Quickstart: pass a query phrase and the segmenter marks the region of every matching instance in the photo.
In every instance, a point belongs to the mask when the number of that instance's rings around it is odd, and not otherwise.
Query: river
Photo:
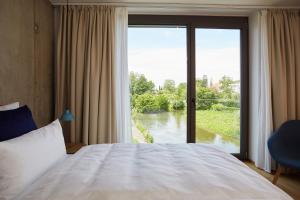
[[[150,132],[154,139],[154,143],[186,143],[186,134],[187,130],[186,119],[186,114],[183,112],[161,112],[163,113],[143,114],[139,114],[135,115],[134,119],[140,121],[144,127]],[[208,130],[201,128],[199,124],[196,124],[196,141],[199,143],[205,143],[217,145],[219,147],[230,153],[239,153],[240,149],[240,143],[238,138],[235,138],[226,136],[222,136],[222,134],[214,133]]]

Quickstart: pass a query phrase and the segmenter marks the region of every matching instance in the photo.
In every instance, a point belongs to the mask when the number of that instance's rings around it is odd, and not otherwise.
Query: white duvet
[[[128,144],[106,144],[102,145],[92,145],[83,148],[74,155],[68,157],[42,176],[21,194],[16,198],[22,200],[134,200],[180,200],[184,199],[191,200],[195,199],[212,200],[226,200],[241,199],[245,200],[256,199],[282,200],[291,199],[289,196],[234,157],[209,145],[191,144],[140,144],[136,145]]]

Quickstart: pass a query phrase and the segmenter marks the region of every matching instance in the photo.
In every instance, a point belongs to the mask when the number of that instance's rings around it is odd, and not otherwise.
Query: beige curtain
[[[115,110],[115,102],[114,69],[115,61],[114,57],[115,37],[115,8],[108,6],[69,6],[68,11],[66,6],[60,6],[55,9],[56,15],[56,25],[57,29],[56,40],[56,88],[55,111],[57,118],[63,113],[64,109],[68,108],[75,114],[75,121],[71,122],[70,133],[65,135],[67,141],[86,144],[107,143],[111,143],[116,142],[117,137],[116,133]]]
[[[271,91],[273,119],[273,128],[276,129],[284,122],[291,119],[300,119],[300,14],[299,10],[269,10],[267,17],[268,30],[269,60],[271,79],[271,85],[272,89]]]

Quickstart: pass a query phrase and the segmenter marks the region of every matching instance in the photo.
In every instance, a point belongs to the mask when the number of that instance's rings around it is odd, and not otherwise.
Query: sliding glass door
[[[128,30],[128,54],[131,101],[132,125],[132,139],[134,143],[184,143],[187,141],[186,134],[186,100],[187,78],[187,68],[186,31],[186,27],[182,26],[152,26],[143,25],[139,26],[130,26]]]
[[[220,29],[196,28],[195,32],[196,46],[195,44],[196,56],[196,81],[195,85],[196,91],[196,116],[195,120],[196,126],[196,143],[206,143],[215,145],[230,153],[240,153],[240,137],[241,130],[240,115],[241,101],[240,96],[241,92],[241,82],[240,71],[241,67],[240,58],[241,51],[240,46],[240,29]]]
[[[160,16],[159,16],[129,15],[129,38],[128,42],[131,97],[133,142],[164,143],[204,143],[214,145],[241,158],[246,158],[247,154],[248,110],[248,79],[247,74],[248,58],[248,22],[247,18],[235,17]]]

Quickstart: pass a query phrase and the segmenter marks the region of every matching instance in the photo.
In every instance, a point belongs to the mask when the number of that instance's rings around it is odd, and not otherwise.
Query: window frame
[[[240,29],[240,39],[241,51],[240,55],[241,64],[240,68],[241,86],[241,97],[240,120],[240,154],[232,154],[242,160],[248,159],[248,151],[249,113],[249,73],[249,66],[248,53],[249,55],[248,42],[249,38],[248,33],[248,17],[239,17],[217,16],[190,16],[168,15],[130,15],[128,17],[128,26],[182,26],[186,27],[187,33],[186,43],[187,51],[187,143],[195,143],[196,136],[195,134],[196,130],[195,101],[196,94],[195,87],[196,78],[195,73],[196,65],[195,32],[196,28],[225,29]]]

